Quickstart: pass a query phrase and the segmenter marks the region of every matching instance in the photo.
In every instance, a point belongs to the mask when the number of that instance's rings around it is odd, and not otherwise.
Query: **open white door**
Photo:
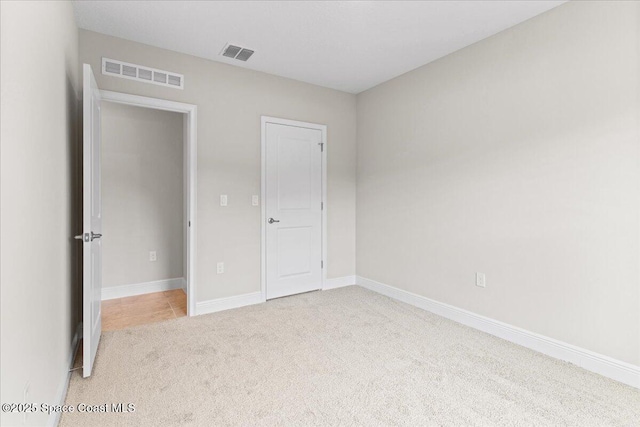
[[[83,234],[75,237],[83,240],[83,377],[88,377],[91,373],[101,335],[101,314],[102,258],[101,236],[102,232],[101,201],[101,103],[100,92],[90,65],[84,63],[83,68]]]

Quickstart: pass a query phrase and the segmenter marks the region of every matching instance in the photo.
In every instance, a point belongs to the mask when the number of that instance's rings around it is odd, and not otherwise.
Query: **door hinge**
[[[325,209],[324,208],[324,204],[325,203],[321,202],[321,210]]]
[[[188,221],[188,225],[190,228],[191,224],[191,221]]]
[[[323,261],[321,259],[321,269],[323,269],[324,265]]]
[[[319,144],[321,148],[321,152],[323,152],[324,144],[325,143],[318,143],[318,146]]]

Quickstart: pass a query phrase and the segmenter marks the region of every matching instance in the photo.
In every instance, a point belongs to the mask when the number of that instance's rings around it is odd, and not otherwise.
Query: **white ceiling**
[[[74,1],[77,23],[81,28],[217,61],[353,93],[358,93],[508,28],[559,5],[563,1],[286,1]],[[246,63],[218,55],[227,42],[254,49],[255,53]]]

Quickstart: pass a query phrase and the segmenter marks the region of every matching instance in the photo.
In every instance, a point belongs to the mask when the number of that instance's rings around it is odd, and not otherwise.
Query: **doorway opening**
[[[195,175],[195,164],[189,156],[195,148],[190,145],[190,113],[184,111],[184,104],[105,91],[101,91],[101,164],[103,233],[102,242],[102,330],[113,330],[178,318],[195,314],[191,304],[196,304],[193,289],[193,252],[191,248],[194,224],[191,205],[195,205],[195,192],[191,192],[191,177]]]

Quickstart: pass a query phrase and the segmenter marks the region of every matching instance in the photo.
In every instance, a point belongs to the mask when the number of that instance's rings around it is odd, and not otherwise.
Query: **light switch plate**
[[[257,195],[253,195],[252,198],[252,206],[259,206],[259,196]]]
[[[220,198],[220,206],[227,206],[228,200],[227,195],[221,195]]]

